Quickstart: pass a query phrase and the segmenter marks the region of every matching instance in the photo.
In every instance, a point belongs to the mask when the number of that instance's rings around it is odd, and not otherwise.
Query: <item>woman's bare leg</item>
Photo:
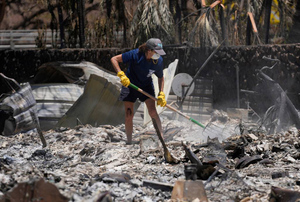
[[[133,118],[134,114],[133,107],[134,103],[132,102],[124,101],[125,113],[125,128],[127,139],[127,143],[130,144],[132,143],[132,139],[133,125]]]

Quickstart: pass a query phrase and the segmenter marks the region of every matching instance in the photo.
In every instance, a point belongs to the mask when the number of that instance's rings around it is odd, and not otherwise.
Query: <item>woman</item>
[[[122,54],[115,56],[111,58],[111,62],[116,72],[118,77],[120,77],[122,85],[122,89],[120,95],[120,100],[124,101],[125,113],[125,129],[127,137],[127,144],[132,144],[133,118],[134,114],[133,109],[134,102],[139,98],[140,101],[145,103],[147,107],[150,117],[155,120],[161,132],[162,130],[161,122],[157,113],[155,105],[155,101],[137,91],[132,88],[129,88],[130,82],[137,86],[146,92],[155,97],[154,88],[151,75],[154,73],[158,78],[158,83],[160,92],[157,98],[157,104],[163,107],[167,104],[166,103],[165,96],[163,92],[164,85],[163,68],[163,60],[161,56],[166,54],[163,49],[162,43],[160,39],[154,38],[150,38],[147,42],[143,44],[137,49],[132,50]],[[129,65],[126,74],[120,69],[119,63],[128,63]]]

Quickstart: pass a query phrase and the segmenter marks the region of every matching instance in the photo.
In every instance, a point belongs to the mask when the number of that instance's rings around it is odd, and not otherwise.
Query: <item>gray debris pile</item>
[[[10,137],[0,137],[1,156],[0,165],[1,196],[3,201],[18,184],[36,179],[42,179],[55,185],[63,196],[59,196],[62,201],[171,201],[172,189],[177,181],[186,179],[185,168],[198,158],[200,164],[196,178],[202,180],[208,201],[266,201],[283,196],[299,199],[300,161],[300,131],[294,128],[277,134],[268,135],[255,124],[240,124],[239,131],[220,143],[216,137],[208,138],[205,142],[201,137],[204,132],[199,126],[184,122],[165,120],[163,122],[165,142],[170,152],[179,160],[179,164],[170,164],[165,161],[162,147],[152,126],[145,127],[134,125],[134,139],[137,143],[127,146],[124,125],[115,126],[107,125],[98,127],[80,126],[74,129],[62,128],[55,130],[50,130],[44,133],[48,146],[43,148],[36,132],[23,133]],[[289,195],[277,194],[278,190]],[[281,201],[286,201],[284,197]]]

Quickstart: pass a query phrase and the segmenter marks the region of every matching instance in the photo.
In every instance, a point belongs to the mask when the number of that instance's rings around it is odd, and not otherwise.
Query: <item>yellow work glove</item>
[[[165,99],[165,95],[164,92],[161,91],[158,96],[157,99],[157,105],[160,105],[162,107],[166,106],[167,103]]]
[[[119,71],[117,74],[117,75],[121,80],[121,82],[123,86],[128,87],[130,85],[130,81],[128,77],[127,77],[123,71]]]

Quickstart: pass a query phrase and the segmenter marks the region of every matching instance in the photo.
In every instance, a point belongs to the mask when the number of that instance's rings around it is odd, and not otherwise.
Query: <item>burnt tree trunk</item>
[[[85,0],[79,0],[78,3],[78,10],[79,26],[79,35],[80,43],[80,47],[83,48],[85,43]]]
[[[117,0],[116,7],[117,7],[116,9],[118,12],[118,23],[122,24],[123,26],[123,44],[122,44],[125,48],[127,44],[126,41],[126,35],[127,37],[126,28],[126,22],[125,11],[125,7],[124,0]]]
[[[173,20],[174,18],[175,25],[178,25],[175,28],[175,30],[177,37],[175,38],[177,42],[181,44],[181,23],[179,23],[181,20],[181,10],[178,0],[173,0],[175,1],[170,1],[170,5],[169,3],[170,10],[173,15]]]
[[[251,33],[252,27],[250,18],[248,15],[247,19],[247,23],[246,34],[246,45],[251,45]]]
[[[272,0],[265,0],[265,14],[264,18],[265,34],[265,44],[268,44],[269,42],[269,34],[270,24],[270,20],[271,10]]]
[[[59,21],[60,38],[61,42],[61,47],[59,48],[65,48],[65,38],[64,25],[63,14],[61,6],[61,4],[59,3],[57,8]]]

